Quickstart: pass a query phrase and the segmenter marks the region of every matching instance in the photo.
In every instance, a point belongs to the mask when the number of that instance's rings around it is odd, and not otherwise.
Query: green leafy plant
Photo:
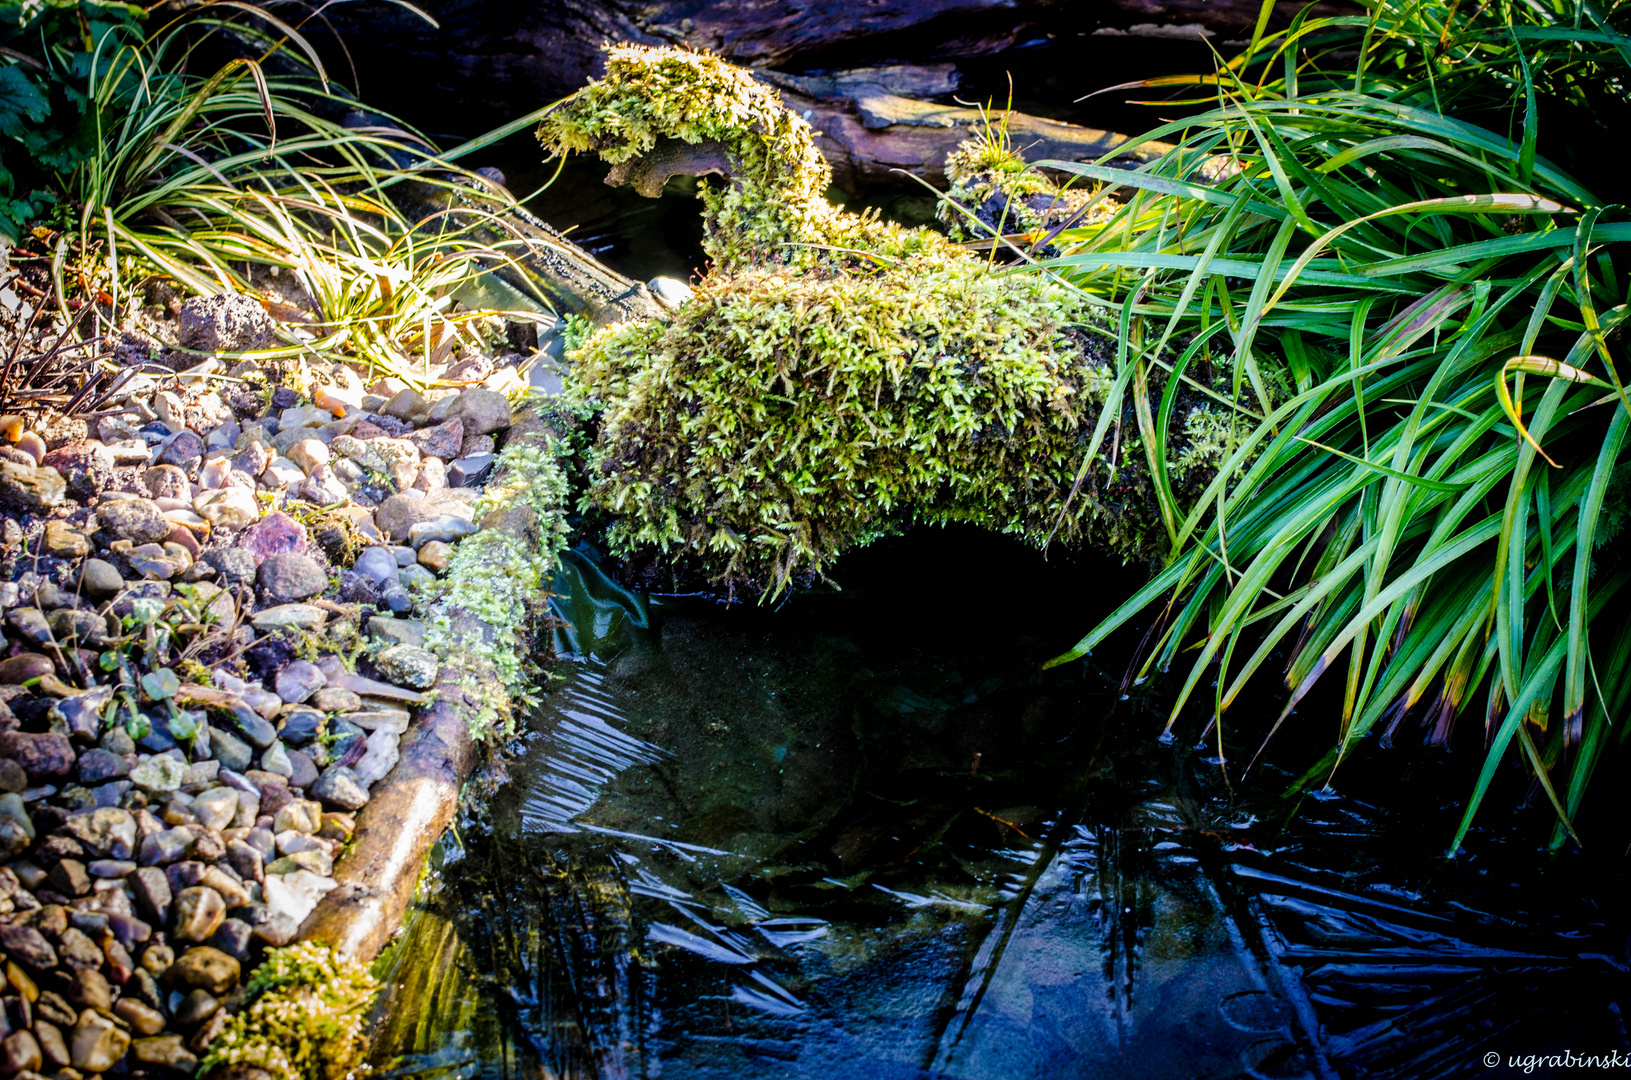
[[[1627,315],[1626,217],[1541,153],[1540,100],[1556,114],[1625,99],[1622,81],[1631,40],[1590,4],[1559,1],[1476,9],[1376,0],[1362,16],[1316,19],[1303,12],[1283,33],[1265,34],[1269,5],[1246,52],[1211,75],[1153,82],[1201,87],[1211,108],[1148,133],[1179,141],[1176,149],[1132,173],[1054,162],[1053,167],[1117,187],[1126,203],[1108,220],[1065,234],[1066,254],[1042,266],[1121,314],[1138,354],[1155,364],[1179,341],[1175,370],[1212,356],[1261,401],[1260,418],[1237,413],[1223,468],[1197,499],[1172,492],[1163,455],[1170,403],[1124,367],[1162,507],[1168,551],[1149,583],[1056,663],[1082,655],[1149,606],[1159,604],[1142,671],[1187,666],[1172,718],[1208,687],[1221,750],[1223,713],[1256,673],[1282,669],[1292,693],[1274,731],[1325,674],[1345,679],[1335,748],[1300,783],[1321,783],[1367,737],[1390,737],[1414,717],[1442,744],[1459,714],[1481,712],[1486,758],[1452,848],[1463,839],[1505,760],[1517,754],[1557,816],[1556,844],[1566,840],[1603,753],[1624,738],[1623,711],[1631,694],[1631,625],[1620,597],[1629,569],[1609,543],[1631,409],[1618,367],[1617,328]],[[1262,390],[1264,365],[1285,361],[1297,393],[1278,403]],[[1507,117],[1509,132],[1479,126]]]

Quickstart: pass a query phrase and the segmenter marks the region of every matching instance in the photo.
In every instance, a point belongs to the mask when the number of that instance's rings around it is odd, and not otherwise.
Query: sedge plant
[[[1543,0],[1481,6],[1369,0],[1362,15],[1313,19],[1306,10],[1284,30],[1269,34],[1269,3],[1245,52],[1210,74],[1153,83],[1192,89],[1194,114],[1147,133],[1175,148],[1132,172],[1054,161],[1049,166],[1108,186],[1122,202],[1108,218],[1064,233],[1061,256],[1037,268],[1069,282],[1120,317],[1129,346],[1104,417],[1141,433],[1167,533],[1166,555],[1145,586],[1054,663],[1075,659],[1145,612],[1154,620],[1137,671],[1183,671],[1169,727],[1192,701],[1205,705],[1222,751],[1224,713],[1256,675],[1283,672],[1290,696],[1270,736],[1322,678],[1342,680],[1341,713],[1331,719],[1332,750],[1297,785],[1323,784],[1366,739],[1385,741],[1420,723],[1431,743],[1446,744],[1459,717],[1480,726],[1484,760],[1451,847],[1458,848],[1504,766],[1517,762],[1556,817],[1553,845],[1567,842],[1604,753],[1624,742],[1631,675],[1630,566],[1622,556],[1631,400],[1623,383],[1617,328],[1627,315],[1627,214],[1543,154],[1541,111],[1589,124],[1592,110],[1622,108],[1631,37],[1585,0]],[[1162,478],[1173,403],[1147,377],[1156,366],[1179,372],[1201,359],[1225,363],[1253,408],[1236,408],[1225,464],[1200,496],[1182,500]],[[1261,386],[1269,360],[1294,374],[1296,394],[1272,402]]]

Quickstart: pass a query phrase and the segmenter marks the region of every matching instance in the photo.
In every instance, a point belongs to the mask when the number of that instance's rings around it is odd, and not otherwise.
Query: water
[[[1346,792],[1290,804],[1275,797],[1289,773],[1270,770],[1231,790],[1191,736],[1162,745],[1156,684],[1123,695],[1119,679],[1090,664],[1043,673],[1037,667],[1095,615],[1066,601],[1123,596],[1133,572],[1089,559],[1061,567],[992,536],[934,529],[882,544],[839,565],[844,592],[799,597],[773,612],[630,594],[578,552],[561,578],[558,678],[439,855],[439,870],[385,967],[388,986],[375,1036],[376,1068],[391,1077],[1045,1078],[1066,1077],[1450,1077],[1482,1072],[1481,1055],[1625,1049],[1626,924],[1614,873],[1591,859],[1547,863],[1531,850],[1503,854],[1495,832],[1453,865],[1439,859],[1464,776],[1435,761],[1381,755],[1375,790],[1393,792],[1386,811],[1366,801],[1367,776],[1356,770]]]

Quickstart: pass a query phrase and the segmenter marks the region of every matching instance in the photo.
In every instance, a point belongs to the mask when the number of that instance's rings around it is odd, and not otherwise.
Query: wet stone
[[[59,558],[70,559],[83,558],[91,552],[91,541],[84,531],[60,520],[47,521],[45,532],[45,545],[48,553]]]
[[[0,685],[16,685],[54,673],[54,665],[50,659],[37,653],[23,653],[0,661]]]
[[[103,950],[83,932],[73,927],[69,927],[60,935],[57,946],[60,962],[66,966],[76,969],[90,969],[99,967],[105,959]]]
[[[309,744],[324,730],[325,718],[322,713],[312,709],[302,709],[290,713],[284,718],[280,733],[282,740],[290,745],[301,746]],[[326,689],[319,694],[333,692]]]
[[[145,1003],[128,996],[121,999],[111,1007],[115,1015],[126,1021],[137,1034],[147,1036],[156,1035],[163,1030],[165,1022],[163,1014]]]
[[[160,1036],[135,1039],[131,1044],[131,1055],[141,1064],[159,1066],[190,1075],[198,1069],[199,1059],[189,1051],[181,1035],[171,1034]]]

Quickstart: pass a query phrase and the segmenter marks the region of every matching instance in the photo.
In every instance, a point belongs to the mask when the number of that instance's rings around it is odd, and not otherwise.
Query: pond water
[[[629,593],[603,574],[591,552],[572,552],[556,585],[559,655],[520,736],[479,784],[400,940],[380,962],[388,988],[376,1012],[375,1067],[385,1077],[1051,1078],[1066,1077],[1452,1077],[1484,1072],[1482,1056],[1625,1050],[1626,926],[1615,859],[1547,858],[1510,831],[1480,832],[1459,860],[1440,859],[1466,777],[1440,760],[1391,751],[1320,796],[1287,802],[1277,792],[1316,756],[1324,730],[1241,783],[1226,784],[1199,731],[1162,743],[1159,686],[1122,694],[1119,657],[1043,672],[1038,667],[1134,585],[1135,571],[1089,559],[1059,564],[999,538],[957,530],[923,530],[849,556],[833,574],[844,588],[797,596],[775,611]]]

